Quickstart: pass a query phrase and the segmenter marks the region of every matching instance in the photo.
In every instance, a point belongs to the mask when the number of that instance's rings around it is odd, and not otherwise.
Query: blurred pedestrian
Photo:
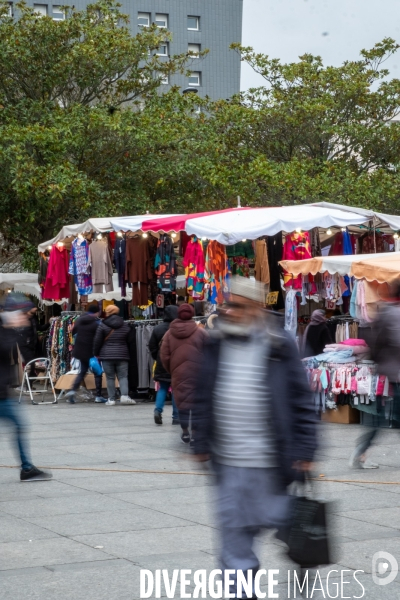
[[[72,356],[80,361],[80,370],[75,380],[71,391],[66,394],[66,399],[68,403],[76,403],[76,394],[89,369],[89,362],[93,355],[93,349],[94,341],[97,329],[101,322],[99,318],[100,311],[99,304],[96,302],[89,305],[87,312],[77,319],[74,324],[71,334],[76,336],[74,346],[72,352]],[[102,375],[98,375],[94,374],[96,389],[95,403],[106,403],[107,399],[103,398],[102,393]]]
[[[107,382],[108,399],[105,405],[115,405],[116,394],[115,377],[118,377],[121,395],[120,400],[121,404],[136,404],[135,400],[129,397],[128,371],[130,358],[128,342],[132,332],[131,328],[119,315],[119,308],[114,305],[108,305],[105,311],[106,317],[102,323],[98,326],[94,340],[93,355],[101,359]]]
[[[28,376],[32,379],[37,375],[34,361],[37,357],[37,350],[38,336],[37,332],[38,328],[38,322],[36,316],[37,309],[31,301],[24,297],[26,299],[22,302],[20,310],[26,314],[26,326],[14,328],[17,336],[17,343],[25,365],[31,362],[28,372]]]
[[[211,333],[205,345],[202,363],[196,388],[193,413],[195,429],[194,448],[196,457],[200,462],[212,458],[217,480],[217,512],[221,536],[221,565],[223,570],[232,570],[235,583],[230,591],[240,598],[249,596],[236,595],[236,581],[238,572],[243,572],[246,579],[248,570],[255,576],[259,568],[259,561],[253,549],[254,538],[262,528],[283,527],[288,519],[289,499],[286,493],[287,486],[299,476],[299,472],[310,470],[316,448],[316,419],[308,382],[294,342],[262,308],[265,302],[264,285],[243,277],[233,277],[231,284],[232,297],[227,311],[219,316],[217,334]]]
[[[307,357],[316,356],[322,353],[326,345],[334,342],[329,329],[326,323],[327,321],[325,311],[321,309],[313,310],[309,324],[306,329],[303,339],[303,349],[302,356]]]
[[[164,336],[168,330],[172,321],[178,317],[178,307],[174,305],[170,305],[165,308],[164,318],[163,323],[161,323],[154,328],[149,343],[149,350],[152,357],[156,362],[153,378],[158,383],[159,387],[157,393],[154,414],[154,420],[157,425],[162,425],[162,415],[169,388],[171,387],[171,375],[164,367],[161,361],[160,354],[160,349]],[[172,405],[172,424],[179,425],[179,416],[172,389],[171,397]]]
[[[171,375],[171,382],[175,400],[179,413],[179,419],[182,430],[181,440],[187,444],[191,442],[191,436],[189,432],[190,415],[196,390],[198,369],[202,361],[203,349],[207,334],[203,328],[199,327],[193,319],[194,310],[191,305],[184,303],[179,307],[178,316],[171,324],[161,344],[160,355],[163,366]],[[192,422],[192,436],[194,428]]]
[[[11,399],[9,393],[10,375],[11,371],[10,366],[10,361],[11,353],[17,341],[17,329],[29,327],[29,318],[26,313],[14,302],[12,298],[7,298],[5,309],[1,314],[0,319],[0,420],[8,421],[14,426],[15,434],[15,440],[21,462],[20,481],[38,481],[51,479],[52,475],[41,470],[34,466],[31,460],[26,435],[26,425],[23,420],[21,414],[21,409],[15,398]]]
[[[370,342],[371,350],[371,357],[377,364],[377,371],[380,376],[386,376],[393,390],[393,420],[400,428],[400,282],[394,286],[392,296],[387,304],[382,303],[379,307],[376,318],[373,324]],[[350,467],[357,469],[376,469],[380,466],[368,459],[366,454],[378,434],[379,428],[384,417],[384,409],[376,416],[377,425],[363,433],[356,442],[356,446],[350,458]]]

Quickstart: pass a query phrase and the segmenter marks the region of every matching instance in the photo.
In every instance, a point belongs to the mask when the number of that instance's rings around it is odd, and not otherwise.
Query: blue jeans
[[[159,389],[157,392],[155,406],[155,410],[161,413],[163,412],[164,407],[170,385],[170,382],[159,382]],[[173,420],[179,420],[179,415],[178,410],[176,406],[173,394],[171,394],[172,406],[172,416]]]
[[[21,410],[18,404],[12,400],[8,399],[6,400],[0,400],[0,420],[7,420],[14,424],[15,430],[15,439],[16,440],[21,462],[21,468],[28,471],[33,466],[29,456],[29,452],[26,439],[25,440],[26,426],[21,416]]]

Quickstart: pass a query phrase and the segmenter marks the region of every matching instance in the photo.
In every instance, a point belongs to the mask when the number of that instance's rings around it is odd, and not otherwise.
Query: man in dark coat
[[[168,330],[172,321],[178,318],[178,306],[172,305],[165,308],[164,322],[156,326],[153,330],[149,343],[149,350],[152,357],[156,362],[154,374],[154,380],[160,385],[157,393],[154,414],[154,420],[157,425],[162,425],[162,414],[167,396],[171,383],[171,375],[164,367],[161,361],[160,354],[160,349],[163,337]],[[179,416],[174,397],[172,392],[171,396],[172,404],[172,424],[179,425]]]
[[[206,342],[195,395],[193,414],[195,428],[194,447],[196,457],[200,462],[212,458],[217,477],[217,514],[222,538],[221,549],[222,570],[232,570],[235,584],[229,591],[238,598],[247,597],[240,592],[236,595],[236,583],[239,572],[251,571],[254,579],[259,568],[259,562],[253,550],[254,538],[262,528],[279,528],[286,524],[289,514],[289,500],[285,488],[302,472],[310,470],[316,448],[316,419],[307,378],[293,341],[261,307],[265,304],[265,290],[261,283],[235,276],[232,280],[232,299],[225,314],[219,317],[218,328]]]
[[[100,323],[99,314],[99,306],[96,302],[88,306],[87,312],[76,320],[71,334],[76,335],[72,356],[80,361],[81,365],[80,370],[75,380],[71,391],[66,394],[67,403],[75,403],[76,399],[76,393],[84,379],[89,369],[89,362],[93,355],[93,344],[97,329]],[[102,375],[95,375],[96,392],[95,403],[104,403],[108,401],[102,397]]]
[[[17,341],[17,329],[29,326],[27,314],[23,311],[23,307],[19,305],[19,300],[11,297],[6,300],[5,311],[1,313],[0,322],[0,421],[6,421],[12,424],[15,430],[15,440],[21,462],[20,481],[35,481],[51,479],[51,474],[42,471],[34,466],[30,458],[28,445],[26,439],[26,426],[20,415],[20,409],[18,403],[9,397],[10,371],[10,361],[11,353]]]

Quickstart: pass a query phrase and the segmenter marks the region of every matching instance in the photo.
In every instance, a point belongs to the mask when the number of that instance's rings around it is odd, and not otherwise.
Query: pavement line
[[[186,475],[208,476],[211,473],[207,472],[187,472],[165,471],[140,470],[114,469],[87,468],[81,467],[75,467],[57,466],[59,467],[51,466],[38,466],[39,469],[64,470],[81,471],[109,472],[118,473],[134,473],[157,474]],[[17,466],[4,465],[0,465],[0,468],[10,469],[21,468]]]
[[[62,470],[83,471],[105,472],[122,473],[137,473],[152,474],[185,475],[207,476],[213,473],[205,472],[189,472],[167,471],[139,470],[117,469],[107,469],[93,468],[77,467],[57,466],[59,467],[51,466],[39,466],[40,469]],[[311,478],[312,481],[344,483],[358,483],[363,484],[386,485],[400,485],[400,482],[371,481],[363,480],[350,480],[338,479],[316,478]],[[21,468],[17,466],[5,465],[0,465],[0,468],[12,469]]]

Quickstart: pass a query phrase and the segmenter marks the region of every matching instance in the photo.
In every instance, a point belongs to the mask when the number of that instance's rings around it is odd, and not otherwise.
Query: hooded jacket
[[[208,334],[192,320],[187,320],[175,319],[171,324],[168,331],[165,335],[162,342],[160,352],[160,357],[163,365],[167,372],[171,373],[171,382],[174,396],[178,409],[183,410],[187,410],[192,408],[196,388],[198,380],[198,370],[202,362],[204,344]]]
[[[153,330],[149,343],[149,350],[153,359],[156,361],[156,367],[154,373],[154,380],[160,382],[164,382],[171,383],[171,375],[164,367],[161,361],[160,354],[160,349],[163,338],[165,334],[168,330],[172,321],[178,318],[178,306],[172,305],[165,308],[164,322],[156,326]]]
[[[72,352],[72,356],[80,361],[88,363],[93,356],[93,344],[97,330],[100,324],[100,320],[92,314],[86,313],[76,320],[72,331],[72,335],[76,335],[75,343]]]
[[[105,319],[98,327],[94,340],[93,351],[93,355],[98,357],[102,360],[119,361],[129,361],[130,357],[128,345],[128,341],[131,334],[131,328],[119,315],[113,315]]]
[[[266,381],[270,394],[272,426],[274,431],[279,472],[283,485],[289,485],[297,476],[293,466],[296,461],[312,461],[317,448],[316,427],[316,416],[309,385],[295,345],[287,333],[277,327],[272,323],[266,333],[270,340],[270,347],[265,370]],[[198,376],[198,383],[195,387],[194,402],[192,416],[196,433],[194,440],[194,450],[196,454],[209,454],[212,449],[214,434],[213,396],[219,367],[220,350],[224,342],[224,335],[218,332],[206,341]]]

